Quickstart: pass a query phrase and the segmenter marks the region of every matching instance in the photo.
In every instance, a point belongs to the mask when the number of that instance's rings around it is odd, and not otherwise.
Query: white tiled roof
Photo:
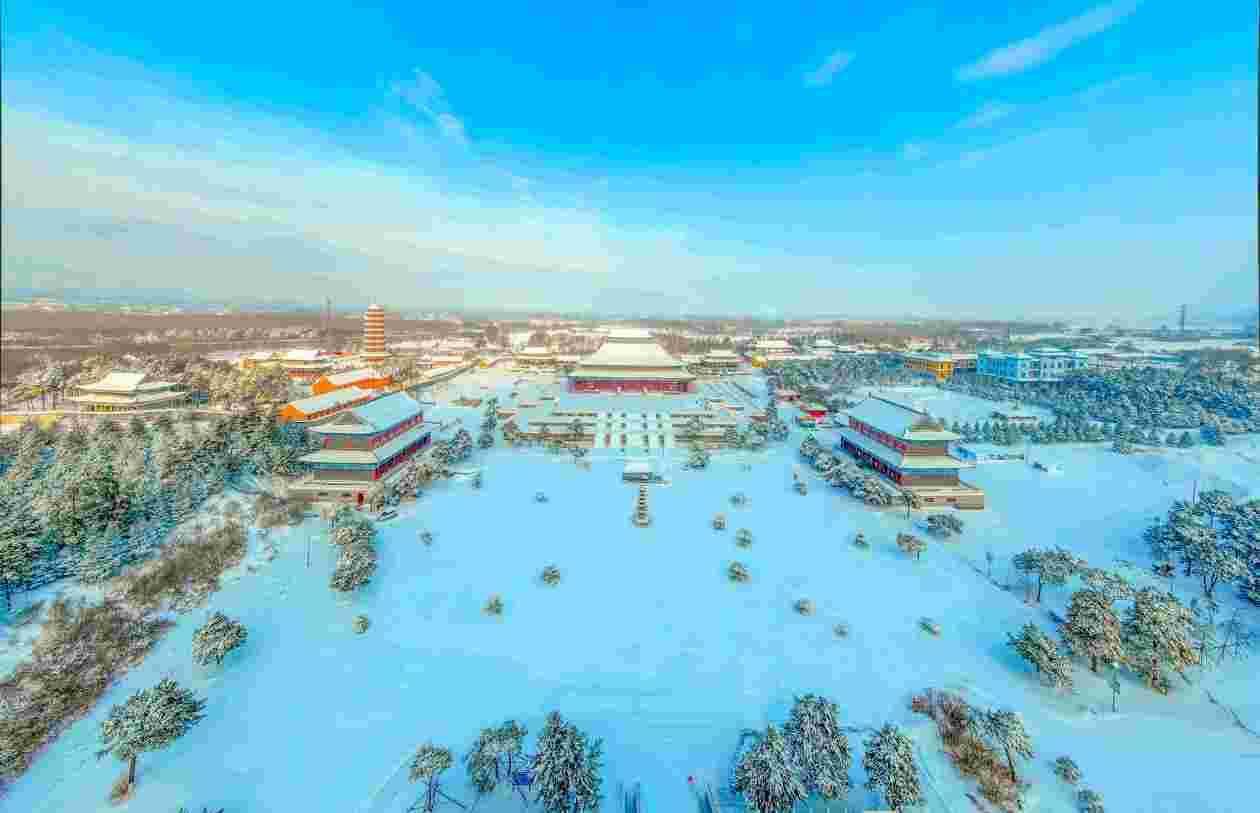
[[[929,414],[877,396],[871,396],[847,411],[848,415],[878,430],[899,438],[909,440],[949,441],[959,439],[957,434],[941,429],[927,428],[915,429],[916,424],[926,423],[932,418]]]

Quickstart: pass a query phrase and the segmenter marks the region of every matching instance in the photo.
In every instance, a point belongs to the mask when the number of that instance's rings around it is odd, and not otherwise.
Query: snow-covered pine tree
[[[247,631],[244,625],[216,611],[206,623],[195,631],[192,641],[192,655],[195,662],[204,666],[213,663],[221,665],[228,652],[242,645],[247,637]]]
[[[1057,688],[1073,689],[1073,681],[1070,662],[1062,653],[1054,640],[1033,623],[1026,623],[1019,636],[1008,635],[1009,644],[1027,661],[1035,668],[1041,680],[1047,685]]]
[[[1169,687],[1162,669],[1169,667],[1179,672],[1199,661],[1191,637],[1194,619],[1191,611],[1171,595],[1149,587],[1138,590],[1127,613],[1123,626],[1123,640],[1129,654],[1129,661],[1133,669],[1144,678],[1148,686],[1166,694]]]
[[[547,813],[577,813],[584,810],[597,810],[602,799],[601,791],[602,785],[601,770],[602,743],[598,740],[588,743],[588,738],[573,725],[565,722],[558,712],[551,712],[540,734],[536,751],[531,764],[535,799]]]
[[[795,700],[790,718],[783,728],[789,753],[800,771],[801,779],[806,791],[830,800],[846,797],[852,785],[849,775],[852,759],[847,738],[840,725],[837,705],[827,699],[816,695],[808,694]]]
[[[906,807],[920,804],[924,801],[912,741],[894,725],[887,724],[864,742],[863,768],[867,775],[866,787],[870,790],[882,794],[892,810],[900,811]]]
[[[83,543],[82,554],[78,561],[77,575],[80,582],[87,584],[96,584],[107,580],[115,573],[116,565],[111,547],[111,539],[106,533],[93,533],[86,537]]]
[[[745,797],[750,808],[758,813],[789,813],[796,804],[805,800],[808,794],[786,740],[781,732],[772,725],[767,728],[755,746],[744,755],[735,770],[734,789]]]
[[[369,582],[377,567],[377,556],[374,547],[369,543],[356,542],[342,546],[333,572],[330,578],[330,587],[341,592],[349,592]]]
[[[14,494],[0,495],[0,587],[3,591],[6,612],[10,609],[12,593],[23,588],[33,574],[37,553],[36,540],[40,532],[39,524],[32,512],[20,504],[20,498]]]
[[[511,780],[512,773],[523,758],[523,740],[527,732],[525,728],[510,719],[501,726],[483,729],[463,760],[472,785],[479,794],[491,794],[503,779]]]
[[[113,706],[106,719],[101,722],[100,729],[103,748],[97,752],[98,759],[107,754],[128,763],[128,786],[134,786],[137,756],[141,753],[161,749],[186,733],[189,729],[203,718],[204,700],[198,698],[191,690],[183,689],[173,680],[167,678],[150,688],[135,693],[124,703]]]
[[[1014,760],[1016,756],[1030,760],[1033,756],[1031,740],[1024,726],[1021,716],[1010,710],[990,710],[980,713],[976,722],[978,729],[982,736],[994,745],[1003,749],[1007,760],[1012,783],[1018,783]]]
[[[418,748],[410,764],[409,771],[410,782],[423,781],[425,785],[424,795],[409,809],[413,811],[424,811],[424,813],[432,813],[437,804],[440,791],[440,774],[451,767],[453,760],[451,750],[427,743]]]
[[[1084,589],[1072,594],[1061,633],[1064,644],[1070,653],[1088,660],[1090,671],[1097,673],[1099,662],[1118,663],[1125,659],[1120,622],[1115,613],[1110,596],[1097,589]]]

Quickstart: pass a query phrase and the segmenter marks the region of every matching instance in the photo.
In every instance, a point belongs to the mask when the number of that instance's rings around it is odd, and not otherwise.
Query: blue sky
[[[1215,308],[1256,301],[1256,7],[1252,2],[1125,2],[943,3],[890,11],[878,3],[573,4],[538,7],[399,3],[348,12],[344,4],[222,3],[192,12],[167,4],[3,3],[4,285],[187,288],[209,296],[332,296],[347,303],[376,298],[398,308],[492,306],[700,313],[1011,316],[1153,314],[1183,302]]]

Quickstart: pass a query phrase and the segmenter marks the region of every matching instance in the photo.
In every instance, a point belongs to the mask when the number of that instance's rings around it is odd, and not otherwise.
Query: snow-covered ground
[[[439,485],[379,529],[380,566],[371,585],[348,598],[327,588],[334,557],[319,521],[271,533],[280,554],[269,563],[253,552],[206,607],[184,616],[151,655],[43,754],[0,804],[3,810],[172,812],[181,805],[240,811],[403,811],[415,797],[402,764],[420,743],[433,740],[463,754],[480,729],[516,717],[535,734],[553,708],[605,742],[607,810],[620,783],[642,782],[647,811],[694,810],[687,778],[723,782],[741,730],[784,721],[794,695],[816,691],[837,701],[846,725],[902,724],[914,736],[927,778],[928,811],[972,811],[968,790],[940,755],[934,728],[908,710],[909,695],[931,686],[963,692],[974,702],[1022,711],[1038,755],[1023,771],[1033,780],[1026,811],[1074,811],[1071,793],[1050,772],[1054,757],[1071,754],[1111,811],[1218,813],[1252,810],[1260,741],[1246,737],[1206,695],[1205,688],[1255,726],[1260,723],[1260,680],[1255,662],[1230,665],[1162,698],[1126,678],[1116,714],[1105,679],[1077,668],[1078,692],[1059,696],[1041,687],[1005,644],[1005,636],[1030,620],[1051,631],[1047,608],[1062,612],[1069,590],[1048,588],[1041,608],[985,579],[985,550],[995,552],[994,577],[1005,580],[1009,556],[1032,545],[1064,545],[1099,566],[1124,567],[1140,582],[1150,563],[1139,535],[1149,520],[1197,485],[1251,497],[1260,493],[1260,437],[1231,438],[1224,449],[1167,450],[1124,457],[1096,445],[1035,447],[1036,457],[1062,470],[1051,476],[1024,465],[979,467],[964,477],[988,492],[988,511],[963,513],[968,528],[959,541],[931,545],[918,564],[896,550],[894,535],[908,526],[904,512],[874,512],[814,479],[806,497],[790,488],[800,435],[762,452],[716,454],[708,471],[688,471],[666,455],[667,484],[650,489],[651,528],[630,525],[636,489],[621,482],[619,453],[591,454],[589,470],[542,450],[495,447],[470,461],[485,472],[481,491],[461,479]],[[94,758],[99,723],[111,705],[168,675],[208,697],[205,720],[167,750],[141,756],[136,798],[115,808],[104,800],[121,764]],[[219,669],[194,666],[189,655],[193,630],[216,609],[247,624],[250,640]],[[452,398],[508,390],[520,375],[487,370],[433,391],[434,413],[476,427],[482,410],[453,407]],[[560,406],[610,401],[629,412],[693,407],[692,399],[566,396],[557,387],[525,383],[518,400],[533,399],[546,388],[560,395]],[[997,405],[928,388],[906,393],[945,419],[973,420]],[[450,795],[470,801],[459,763],[444,777]],[[732,585],[723,571],[735,559],[749,566],[751,583]],[[501,594],[507,608],[499,619],[480,611],[490,594]],[[563,572],[560,586],[541,586],[538,572],[552,563]],[[924,615],[939,620],[943,634],[932,638],[917,627]],[[746,526],[755,536],[751,549],[736,548],[733,533]],[[798,598],[813,599],[817,614],[802,618],[791,607]],[[372,619],[367,634],[354,635],[350,622],[360,612]],[[867,552],[850,544],[858,530],[873,544]],[[724,511],[729,530],[713,531],[710,519]],[[850,800],[880,807],[860,786]],[[736,490],[751,498],[742,509],[728,503]],[[416,540],[422,528],[435,533],[432,548]],[[841,620],[852,628],[845,640],[832,633]],[[853,777],[861,785],[860,735]],[[1182,579],[1176,589],[1188,600],[1192,584]]]

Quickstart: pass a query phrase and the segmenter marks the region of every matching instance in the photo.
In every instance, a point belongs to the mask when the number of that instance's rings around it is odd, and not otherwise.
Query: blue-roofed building
[[[315,500],[352,499],[360,505],[373,485],[386,479],[411,457],[429,445],[431,438],[420,403],[404,391],[377,398],[343,411],[326,422],[309,429],[310,434],[319,441],[321,448],[300,458],[310,472],[310,478],[294,492]]]
[[[977,375],[1015,383],[1062,381],[1068,373],[1086,369],[1089,365],[1088,356],[1083,353],[1052,348],[1039,348],[1023,352],[982,351],[978,354],[976,366]]]

